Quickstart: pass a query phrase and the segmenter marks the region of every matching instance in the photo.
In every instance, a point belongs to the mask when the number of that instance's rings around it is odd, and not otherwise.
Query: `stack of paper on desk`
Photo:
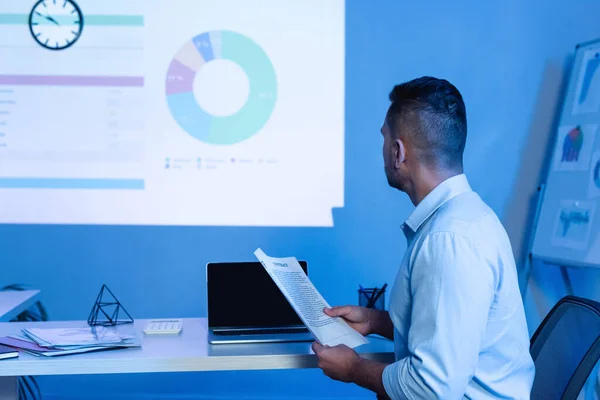
[[[48,357],[104,350],[141,346],[135,335],[127,335],[110,328],[101,326],[97,327],[77,328],[37,328],[23,329],[21,335],[10,336],[0,338],[0,344],[20,349],[28,353],[38,356],[48,356]]]

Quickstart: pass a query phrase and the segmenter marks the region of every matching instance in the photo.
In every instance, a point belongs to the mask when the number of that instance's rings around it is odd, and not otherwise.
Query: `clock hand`
[[[47,19],[57,25],[59,25],[59,24],[55,19],[50,16],[43,16]]]
[[[59,24],[55,19],[50,16],[46,15],[44,15],[36,11],[34,12],[41,17],[42,17],[52,22],[57,25],[59,25]]]

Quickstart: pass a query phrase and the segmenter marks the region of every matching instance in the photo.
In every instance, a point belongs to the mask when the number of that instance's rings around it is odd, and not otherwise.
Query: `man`
[[[424,77],[394,87],[390,95],[391,103],[382,128],[385,171],[389,185],[407,194],[416,207],[401,227],[407,240],[407,250],[392,289],[388,312],[352,306],[345,306],[324,310],[328,315],[342,317],[362,335],[379,334],[395,341],[396,362],[388,365],[360,358],[355,351],[345,346],[325,347],[315,342],[313,349],[325,374],[333,379],[355,383],[377,393],[379,399],[529,399],[535,371],[529,352],[529,339],[513,254],[506,232],[495,214],[470,187],[464,174],[462,161],[467,129],[465,104],[459,91],[446,80]]]

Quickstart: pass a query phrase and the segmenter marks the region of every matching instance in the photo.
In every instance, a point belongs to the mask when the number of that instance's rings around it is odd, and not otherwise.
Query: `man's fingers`
[[[352,308],[349,306],[338,306],[340,307],[326,308],[324,310],[325,314],[332,317],[343,317],[348,315],[352,312]]]
[[[316,353],[314,354],[319,354],[325,347],[320,344],[316,341],[312,343],[312,350]]]

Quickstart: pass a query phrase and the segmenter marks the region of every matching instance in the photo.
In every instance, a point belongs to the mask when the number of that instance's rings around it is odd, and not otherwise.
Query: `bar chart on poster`
[[[43,0],[28,2],[0,1],[0,223],[150,225],[273,226],[333,226],[332,209],[344,206],[344,0],[311,0],[283,4],[277,0],[254,2],[238,0],[199,1],[191,0]]]
[[[551,165],[542,199],[532,250],[532,255],[545,261],[564,266],[600,267],[600,98],[600,40],[577,46],[571,78],[566,91],[563,109],[556,135]]]

